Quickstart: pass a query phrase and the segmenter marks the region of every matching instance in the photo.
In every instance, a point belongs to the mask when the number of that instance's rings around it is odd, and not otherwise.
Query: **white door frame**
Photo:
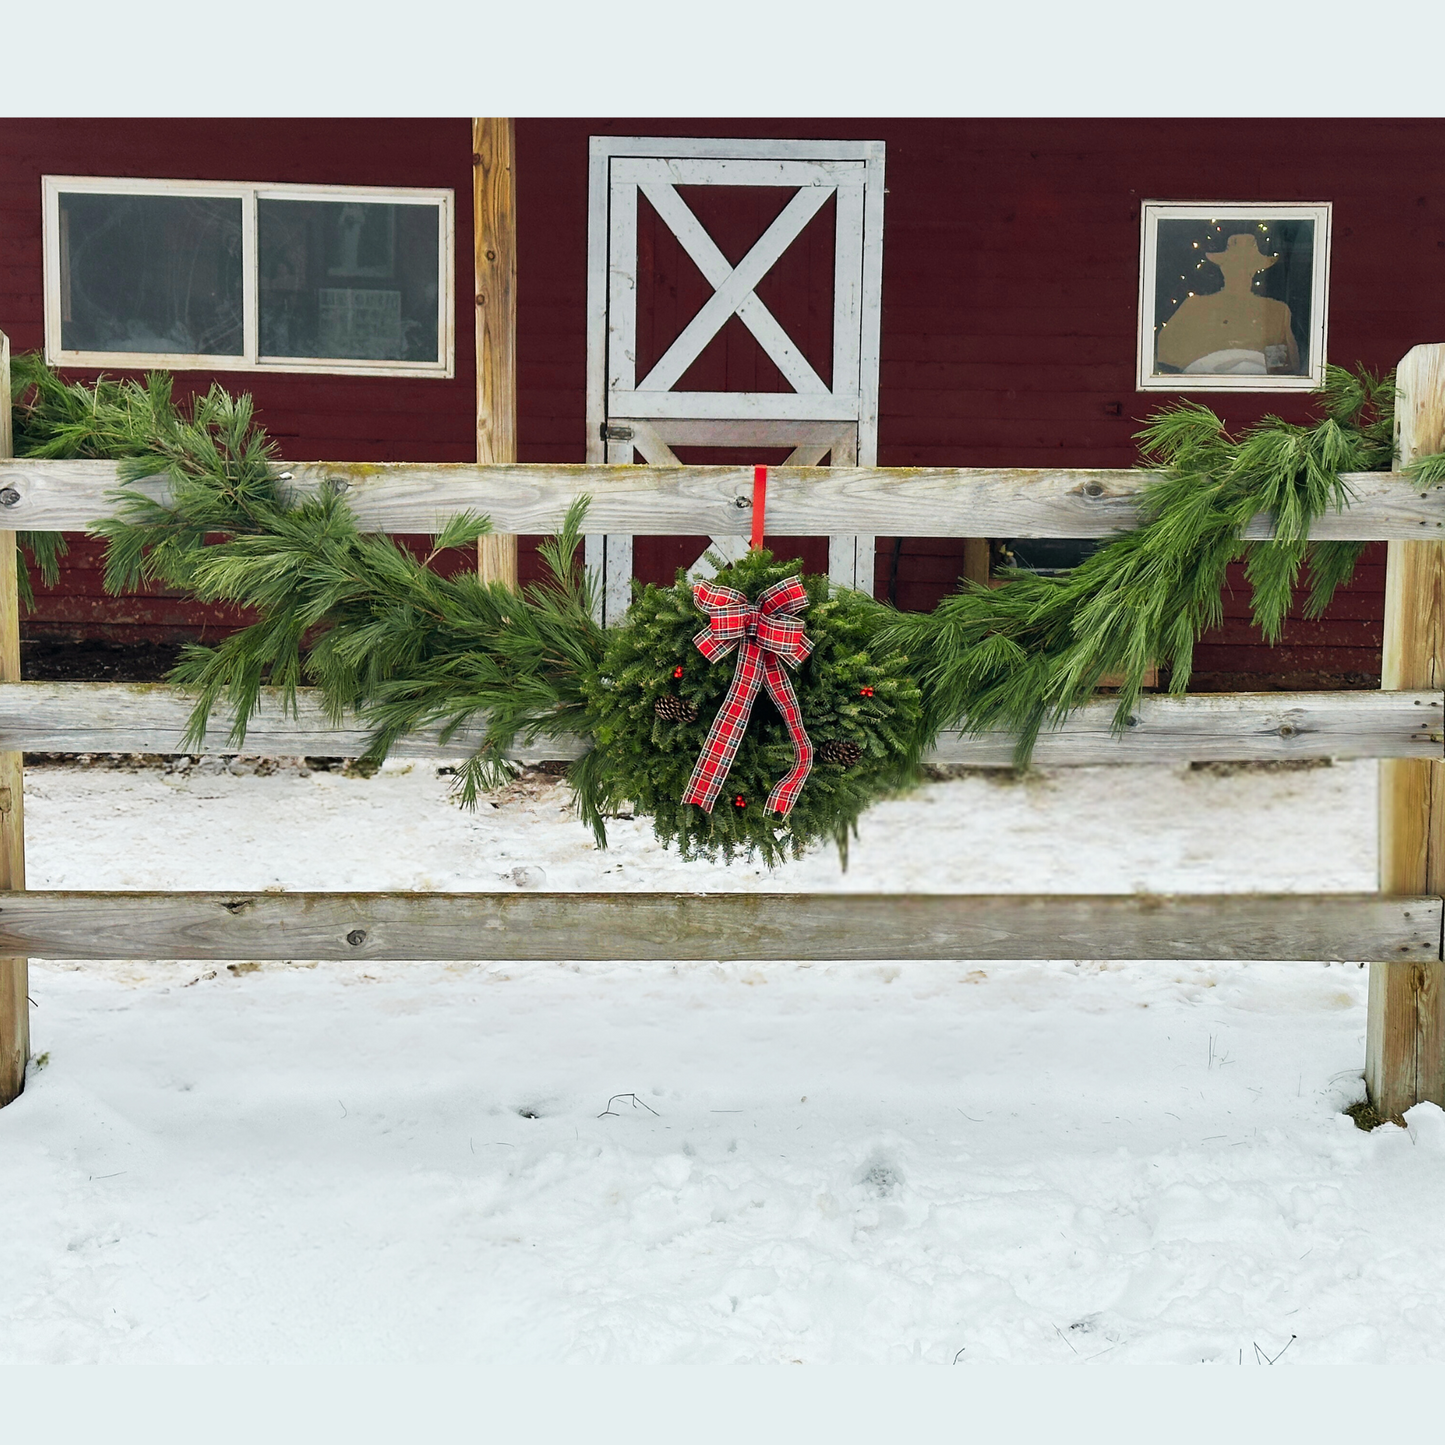
[[[677,464],[672,445],[792,446],[787,464],[876,466],[885,143],[876,141],[728,140],[667,137],[591,137],[589,170],[587,459],[594,462]],[[830,196],[836,196],[832,385],[825,384],[755,293],[755,287]],[[637,196],[644,195],[713,287],[713,294],[643,379],[636,378]],[[676,190],[677,185],[760,185],[797,188],[793,197],[737,267],[731,266]],[[794,389],[789,392],[676,392],[673,385],[732,315],[738,315]],[[618,620],[630,601],[632,537],[588,537],[586,563],[603,574],[603,620]],[[829,576],[838,585],[873,590],[873,538],[850,534],[830,535]],[[714,538],[709,549],[730,558],[746,548],[740,538]]]

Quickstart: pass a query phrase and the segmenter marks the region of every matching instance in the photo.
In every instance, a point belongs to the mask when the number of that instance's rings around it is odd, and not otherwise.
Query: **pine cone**
[[[655,714],[664,721],[690,723],[696,720],[698,713],[697,707],[693,704],[673,695],[664,695],[656,700],[654,704]]]
[[[835,763],[849,769],[858,763],[862,755],[862,748],[852,741],[842,740],[829,740],[820,744],[817,749],[817,755],[820,761]]]

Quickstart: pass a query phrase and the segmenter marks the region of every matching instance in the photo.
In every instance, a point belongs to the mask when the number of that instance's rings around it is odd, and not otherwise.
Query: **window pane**
[[[1019,538],[1005,540],[1006,565],[1046,576],[1064,575],[1076,567],[1100,548],[1102,542],[1092,539],[1054,538]]]
[[[262,356],[430,362],[440,362],[438,324],[440,213],[439,206],[342,201],[294,201],[261,198],[258,202],[260,285],[260,351]]]
[[[59,196],[61,344],[67,350],[236,356],[243,353],[242,206],[239,198],[63,193]]]
[[[1307,376],[1310,372],[1310,343],[1315,221],[1306,219],[1255,218],[1235,220],[1162,219],[1158,222],[1155,297],[1155,375]]]

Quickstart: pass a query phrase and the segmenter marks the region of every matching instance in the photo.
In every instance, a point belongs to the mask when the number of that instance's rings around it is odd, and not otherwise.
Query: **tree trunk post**
[[[0,1108],[12,1102],[23,1091],[29,1051],[28,959],[22,957],[0,957]],[[0,753],[0,890],[23,890],[25,886],[23,799],[23,753],[6,751]],[[20,681],[19,622],[16,540],[14,531],[0,531],[0,683]],[[0,332],[0,461],[13,455],[10,385],[10,352],[8,338]]]
[[[1367,1036],[1366,1079],[1370,1102],[1381,1117],[1396,1118],[1419,1101],[1445,1105],[1445,963],[1370,963]],[[1389,543],[1381,689],[1441,689],[1445,684],[1445,543],[1393,541]],[[1445,762],[1398,758],[1380,762],[1379,888],[1385,894],[1436,895],[1445,893]],[[1445,344],[1414,346],[1398,366],[1396,415],[1397,467],[1445,449]]]
[[[483,465],[517,461],[516,268],[514,153],[514,121],[506,118],[473,119],[476,381],[477,462]],[[501,582],[515,589],[518,584],[517,536],[492,533],[478,540],[479,577],[485,582]]]

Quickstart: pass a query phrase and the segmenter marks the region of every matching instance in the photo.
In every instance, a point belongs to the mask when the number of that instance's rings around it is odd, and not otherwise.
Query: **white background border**
[[[7,6],[2,37],[7,64],[0,111],[13,115],[118,116],[667,116],[846,117],[864,119],[894,116],[1257,117],[1266,141],[1269,115],[1431,116],[1440,114],[1439,70],[1445,11],[1438,0],[1400,0],[1378,14],[1327,2],[1305,17],[1298,7],[1255,5],[1235,11],[1160,6],[1156,0],[1019,0],[1006,6],[924,0],[836,0],[824,10],[806,0],[736,0],[724,11],[667,0],[616,0],[604,8],[574,0],[539,6],[480,5],[434,0],[399,11],[369,4],[340,13],[316,0],[253,0],[243,9],[152,0],[144,25],[118,25],[114,5],[72,0],[59,20],[51,5]]]

